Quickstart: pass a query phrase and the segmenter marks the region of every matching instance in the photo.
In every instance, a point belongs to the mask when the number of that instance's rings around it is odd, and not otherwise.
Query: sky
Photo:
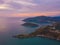
[[[4,17],[19,17],[32,16],[60,16],[60,0],[0,0],[0,18],[1,16]]]

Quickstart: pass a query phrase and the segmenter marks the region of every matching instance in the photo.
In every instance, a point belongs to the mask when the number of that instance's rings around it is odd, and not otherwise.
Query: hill
[[[40,23],[49,23],[56,22],[60,22],[60,16],[54,17],[42,16],[38,16],[36,17],[28,18],[23,20],[23,21],[28,22]]]

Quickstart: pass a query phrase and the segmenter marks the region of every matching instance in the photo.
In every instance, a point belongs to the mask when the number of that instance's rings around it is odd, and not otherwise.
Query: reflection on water
[[[29,33],[34,30],[34,28],[30,28],[32,29],[22,26],[21,24],[26,23],[21,20],[26,19],[24,18],[0,18],[0,45],[3,45],[8,43],[8,39],[10,42],[10,40],[13,41],[11,40],[13,35],[24,33]]]
[[[19,33],[23,33],[26,32],[27,29],[26,29],[26,27],[23,26],[21,24],[25,23],[22,21],[21,21],[23,18],[20,18],[20,19],[15,19],[15,18],[12,18],[12,19],[11,18],[0,18],[0,32],[4,32],[4,31],[7,32],[8,30],[9,32],[12,31],[13,33],[16,31],[18,33],[19,32]],[[14,32],[13,32],[14,31]]]
[[[6,20],[2,18],[0,18],[0,32],[6,31],[5,30],[7,27]]]

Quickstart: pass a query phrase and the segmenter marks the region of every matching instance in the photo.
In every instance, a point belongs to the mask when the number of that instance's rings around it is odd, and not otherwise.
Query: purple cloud
[[[0,6],[1,7],[0,10],[2,10],[4,6],[7,6],[7,7],[4,8],[7,8],[8,7],[8,9],[14,10],[13,11],[17,11],[17,12],[46,12],[47,11],[49,12],[49,11],[51,12],[51,11],[60,11],[60,0],[3,0],[4,1],[0,0],[0,3],[1,3]],[[2,4],[5,4],[4,6],[1,6]],[[7,11],[7,9],[6,10]],[[11,12],[9,11],[9,12]],[[8,6],[7,5],[8,5]]]
[[[11,8],[19,9],[22,8],[22,5],[18,4],[19,3],[10,2],[9,4]]]
[[[0,4],[3,4],[5,2],[1,0],[0,0]]]

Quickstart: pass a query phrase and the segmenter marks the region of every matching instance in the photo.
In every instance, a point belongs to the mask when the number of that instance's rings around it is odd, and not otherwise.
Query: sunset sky
[[[29,16],[39,16],[43,15],[48,16],[57,16],[58,15],[59,17],[60,13],[60,0],[0,0],[0,18],[1,16],[4,17],[16,17]]]

